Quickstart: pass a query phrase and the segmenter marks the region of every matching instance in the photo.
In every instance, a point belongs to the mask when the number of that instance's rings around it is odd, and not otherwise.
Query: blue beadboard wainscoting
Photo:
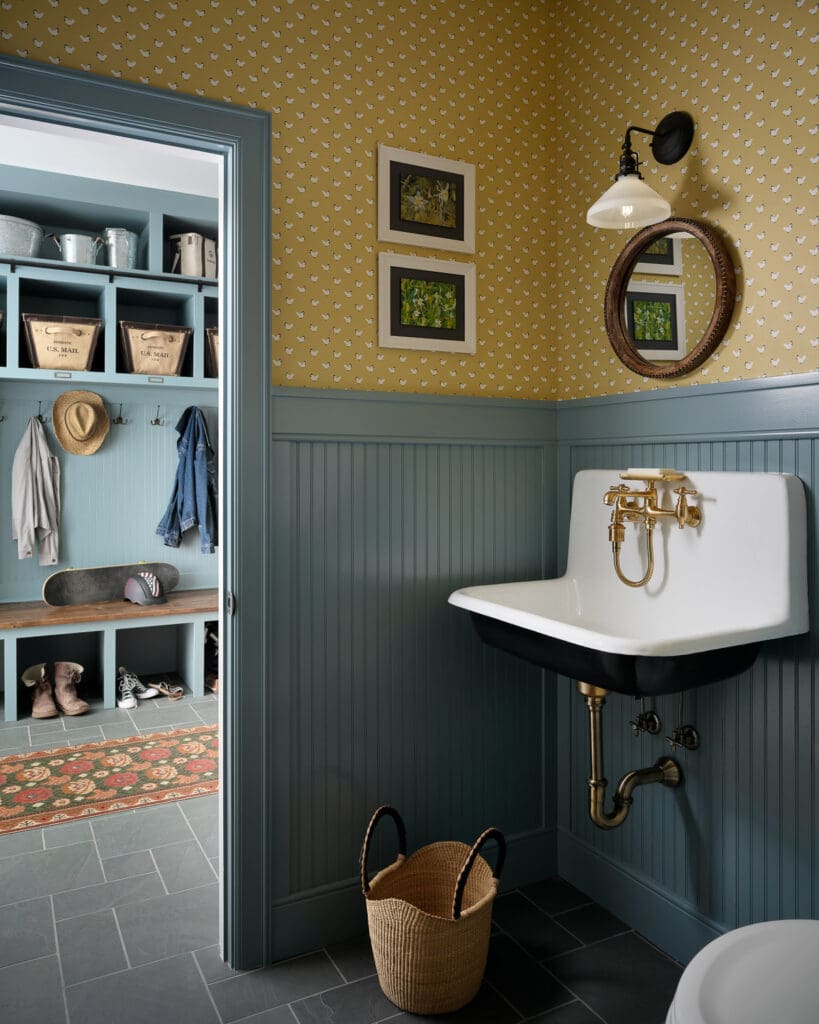
[[[702,945],[727,929],[766,919],[819,916],[819,747],[819,695],[815,694],[819,597],[816,566],[819,531],[816,496],[819,476],[819,374],[722,386],[709,386],[562,404],[558,416],[558,571],[564,571],[571,484],[578,469],[612,467],[612,484],[617,470],[631,466],[666,466],[678,469],[794,473],[805,483],[808,506],[809,587],[812,629],[808,635],[765,644],[754,666],[742,676],[689,692],[685,695],[684,721],[698,727],[702,745],[696,752],[675,751],[684,771],[684,785],[677,791],[648,786],[638,792],[631,818],[618,830],[602,833],[587,819],[585,791],[588,772],[588,726],[585,708],[568,679],[557,680],[558,867],[561,874],[680,960],[687,961]],[[639,709],[629,697],[611,694],[603,719],[607,777],[614,781],[627,769],[649,764],[671,749],[664,739],[676,722],[678,696],[666,696],[656,702],[664,725],[661,735],[634,738],[627,723]],[[767,525],[758,521],[758,544],[765,545]],[[754,517],[755,508],[738,508],[730,514]]]
[[[280,822],[282,842],[276,844],[274,938],[278,956],[365,928],[356,865],[367,820],[379,803],[393,803],[405,818],[411,849],[442,838],[472,841],[488,824],[501,827],[511,843],[505,878],[508,886],[538,879],[554,871],[554,690],[538,669],[481,645],[466,615],[446,603],[451,590],[474,583],[537,577],[554,574],[555,494],[554,406],[550,404],[277,389],[274,395],[271,481],[273,674],[275,730],[274,824]],[[380,867],[395,857],[395,835],[387,819],[377,857]]]
[[[275,562],[271,582],[275,758],[273,822],[279,827],[273,871],[275,953],[281,956],[364,928],[356,871],[363,831],[371,811],[381,802],[393,802],[407,819],[411,848],[440,838],[470,839],[489,823],[504,829],[511,841],[505,882],[513,886],[558,872],[682,961],[725,928],[767,918],[816,915],[819,827],[816,744],[819,704],[813,694],[817,627],[807,637],[767,644],[752,671],[686,695],[685,716],[702,734],[699,752],[679,752],[686,782],[678,792],[646,786],[623,828],[602,833],[587,820],[587,716],[573,685],[481,644],[465,614],[447,605],[449,591],[469,584],[553,576],[564,569],[572,478],[581,469],[635,466],[794,472],[808,492],[813,624],[816,620],[816,585],[819,374],[767,382],[682,388],[624,397],[553,403],[274,389],[270,517]],[[627,723],[636,710],[628,698],[611,695],[604,720],[608,778],[657,759],[676,720],[676,696],[659,700],[664,734],[635,740]],[[394,838],[385,821],[379,865],[394,856]]]

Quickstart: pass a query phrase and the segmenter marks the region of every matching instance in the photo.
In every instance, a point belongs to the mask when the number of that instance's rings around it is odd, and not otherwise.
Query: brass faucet
[[[656,482],[676,482],[684,479],[686,475],[672,470],[651,471],[630,471],[620,474],[622,480],[638,480],[644,485],[644,490],[633,490],[626,484],[614,485],[605,492],[603,500],[607,506],[613,506],[609,528],[609,540],[611,544],[615,571],[619,579],[628,586],[639,587],[646,585],[654,573],[654,559],[653,532],[659,519],[672,516],[681,530],[686,526],[697,527],[701,521],[701,510],[695,505],[689,505],[687,499],[697,495],[698,491],[681,486],[674,489],[677,499],[674,509],[660,505]],[[641,522],[645,525],[647,540],[647,569],[641,580],[630,580],[623,573],[620,566],[620,551],[625,538],[625,526],[627,522]]]

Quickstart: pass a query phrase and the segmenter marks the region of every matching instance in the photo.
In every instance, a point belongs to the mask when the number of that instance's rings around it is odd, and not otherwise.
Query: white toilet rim
[[[694,957],[682,975],[666,1024],[724,1024],[739,1020],[747,1024],[768,1024],[780,1016],[771,1017],[771,1005],[776,1003],[781,1011],[782,1000],[786,998],[793,1024],[816,1024],[819,1001],[819,920],[781,920],[746,926],[729,932],[708,944]],[[763,988],[754,982],[762,978],[766,980]]]

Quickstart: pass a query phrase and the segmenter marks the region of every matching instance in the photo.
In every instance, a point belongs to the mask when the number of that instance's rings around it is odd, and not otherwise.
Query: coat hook
[[[36,417],[40,422],[41,424],[45,424],[48,418],[42,414],[42,401],[38,399],[38,412]]]
[[[150,421],[150,424],[154,426],[162,426],[162,421],[159,417],[160,406],[158,404],[156,413],[156,417]]]
[[[111,421],[117,425],[124,425],[127,421],[123,419],[122,414],[122,402],[119,405],[119,410],[118,415]]]

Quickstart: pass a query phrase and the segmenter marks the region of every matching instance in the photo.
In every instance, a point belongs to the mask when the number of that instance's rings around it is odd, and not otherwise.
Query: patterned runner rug
[[[162,801],[177,800],[209,793],[218,789],[218,744],[217,725],[202,725],[168,732],[0,757],[0,834],[23,830]]]

